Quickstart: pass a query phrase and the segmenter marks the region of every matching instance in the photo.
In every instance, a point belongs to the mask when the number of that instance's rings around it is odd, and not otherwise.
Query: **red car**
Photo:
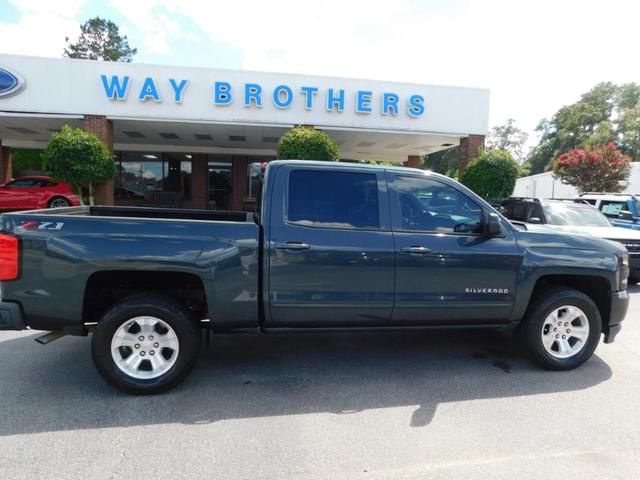
[[[27,176],[17,178],[0,186],[0,210],[19,210],[66,207],[80,205],[80,198],[74,194],[70,185],[66,183],[56,181],[49,177],[41,176]]]

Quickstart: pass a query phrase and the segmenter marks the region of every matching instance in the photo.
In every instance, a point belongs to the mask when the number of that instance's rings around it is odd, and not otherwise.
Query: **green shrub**
[[[511,154],[504,150],[491,150],[482,153],[476,158],[470,162],[460,175],[460,181],[469,188],[479,195],[488,200],[493,199],[506,198],[512,194],[519,171],[518,166]]]
[[[59,133],[53,134],[47,147],[42,154],[44,170],[49,175],[57,180],[69,183],[78,189],[84,184],[89,184],[89,196],[92,197],[92,183],[99,183],[114,177],[117,171],[116,166],[111,153],[105,144],[96,136],[88,132],[65,125]]]
[[[34,149],[26,149],[18,148],[12,150],[11,154],[12,158],[12,166],[13,176],[16,177],[26,173],[31,174],[34,172],[42,172],[43,170],[42,150]]]
[[[325,133],[308,126],[299,126],[291,129],[282,135],[278,143],[277,150],[277,159],[284,159],[318,160],[323,161],[338,161],[340,157],[340,153],[339,148],[335,141]]]

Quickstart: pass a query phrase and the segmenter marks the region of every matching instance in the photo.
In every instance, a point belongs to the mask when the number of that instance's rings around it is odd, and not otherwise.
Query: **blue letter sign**
[[[115,76],[111,77],[110,81],[108,80],[106,75],[101,75],[101,79],[103,87],[105,91],[106,96],[111,99],[118,100],[125,100],[127,93],[129,81],[130,76],[124,76],[122,82],[121,82],[119,77]]]

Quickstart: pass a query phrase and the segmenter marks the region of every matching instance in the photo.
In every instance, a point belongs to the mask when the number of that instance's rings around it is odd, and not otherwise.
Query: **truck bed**
[[[86,206],[82,207],[7,213],[1,216],[1,231],[19,237],[20,265],[18,279],[2,283],[2,300],[19,303],[30,328],[46,330],[80,330],[87,321],[97,321],[101,313],[100,306],[104,296],[119,295],[171,285],[175,295],[191,295],[195,312],[202,318],[209,318],[216,329],[258,327],[259,310],[258,306],[260,235],[260,227],[254,213],[126,207]]]

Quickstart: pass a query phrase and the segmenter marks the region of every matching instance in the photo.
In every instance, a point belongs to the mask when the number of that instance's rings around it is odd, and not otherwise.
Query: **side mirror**
[[[536,217],[530,217],[528,223],[535,224],[541,224],[542,222],[540,218]]]
[[[493,237],[501,235],[503,231],[501,222],[499,217],[496,213],[490,212],[487,219],[485,231],[485,235],[489,237]]]
[[[623,210],[619,212],[618,217],[625,220],[633,220],[633,216],[631,212],[626,210]]]

